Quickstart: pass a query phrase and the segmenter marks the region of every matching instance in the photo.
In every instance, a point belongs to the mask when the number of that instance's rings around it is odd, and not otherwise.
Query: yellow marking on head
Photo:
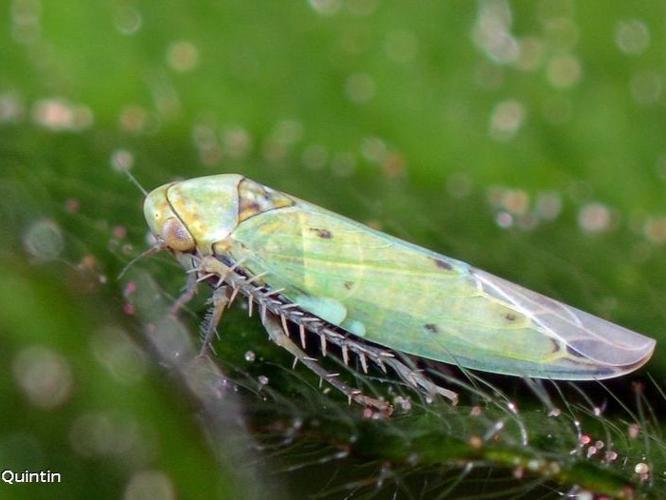
[[[238,226],[238,184],[244,178],[236,174],[222,174],[220,175],[193,179],[172,183],[168,189],[167,198],[174,213],[185,226],[195,241],[198,252],[202,255],[210,255],[213,251],[212,247],[214,243],[227,237]]]

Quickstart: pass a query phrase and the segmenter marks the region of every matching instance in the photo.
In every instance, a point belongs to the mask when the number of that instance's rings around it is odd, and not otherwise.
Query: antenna
[[[132,266],[138,261],[143,258],[150,255],[156,254],[165,249],[165,247],[162,243],[149,248],[138,255],[129,261],[117,277],[117,281],[121,279],[129,269]]]
[[[166,248],[162,242],[158,242],[157,244],[149,248],[130,260],[119,274],[117,280],[121,279],[129,269],[132,266],[139,260],[147,256],[152,255],[161,251]],[[148,196],[148,192],[131,173],[128,168],[124,168],[123,170],[128,177],[131,182],[142,192],[144,196]]]
[[[131,182],[145,195],[143,196],[148,196],[148,193],[139,182],[130,172],[128,168],[124,168],[126,169],[123,169],[126,174]]]

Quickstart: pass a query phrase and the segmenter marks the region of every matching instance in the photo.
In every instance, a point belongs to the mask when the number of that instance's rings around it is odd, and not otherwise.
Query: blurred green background
[[[556,497],[560,494],[661,497],[665,492],[666,462],[662,428],[666,363],[663,344],[666,223],[665,3],[642,1],[573,2],[568,0],[388,3],[371,0],[149,2],[0,0],[0,469],[61,472],[61,484],[0,484],[2,498],[266,498],[319,498]],[[289,357],[269,343],[259,324],[237,307],[223,324],[216,362],[190,361],[205,308],[205,292],[176,322],[165,313],[184,282],[184,274],[166,254],[139,261],[122,280],[116,278],[128,261],[150,245],[141,210],[143,196],[123,171],[130,170],[147,189],[177,179],[232,171],[482,268],[653,337],[659,341],[654,358],[641,372],[608,384],[550,385],[527,391],[525,381],[492,378],[498,389],[461,389],[461,406],[430,405],[375,376],[356,382],[400,398],[404,410],[388,421],[369,420],[337,394],[322,392],[301,366],[292,372]]]

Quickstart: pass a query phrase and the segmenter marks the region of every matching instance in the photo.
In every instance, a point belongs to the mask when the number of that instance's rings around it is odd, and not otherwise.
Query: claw
[[[362,368],[365,374],[369,373],[368,372],[367,360],[366,359],[365,354],[361,353],[360,352],[359,357]]]
[[[299,323],[299,328],[300,338],[303,349],[307,348],[306,347],[306,338],[305,329],[304,325],[300,324]]]
[[[284,315],[280,315],[281,324],[285,334],[289,337],[290,335],[288,327],[286,320],[286,318]]]
[[[324,334],[320,334],[321,351],[324,357],[326,357],[327,351],[327,344],[326,337]]]

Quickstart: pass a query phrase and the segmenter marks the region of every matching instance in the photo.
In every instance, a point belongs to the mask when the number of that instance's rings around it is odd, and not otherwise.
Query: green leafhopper
[[[456,400],[453,392],[438,386],[400,359],[405,354],[483,371],[516,376],[568,380],[586,380],[616,377],[637,369],[649,359],[656,345],[654,340],[524,288],[466,264],[396,238],[236,174],[224,174],[170,183],[153,190],[146,198],[143,210],[152,234],[191,272],[190,286],[176,306],[187,300],[200,280],[214,284],[214,309],[204,345],[204,351],[223,312],[239,293],[247,296],[251,310],[255,304],[272,340],[291,352],[296,358],[359,403],[376,406],[387,405],[353,390],[326,372],[289,337],[288,322],[298,326],[300,341],[305,349],[306,332],[318,336],[324,355],[328,344],[337,345],[346,364],[350,355],[357,356],[364,371],[369,361],[383,368],[388,366],[412,386]]]

